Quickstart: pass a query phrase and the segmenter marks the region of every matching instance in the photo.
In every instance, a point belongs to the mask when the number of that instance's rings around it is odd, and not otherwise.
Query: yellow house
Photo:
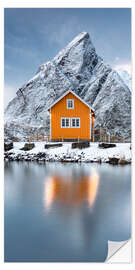
[[[76,94],[72,91],[67,91],[67,92],[54,102],[48,109],[50,113],[50,140],[53,141],[63,140],[67,141],[78,140],[91,140],[93,132],[94,124],[94,110],[84,101]]]

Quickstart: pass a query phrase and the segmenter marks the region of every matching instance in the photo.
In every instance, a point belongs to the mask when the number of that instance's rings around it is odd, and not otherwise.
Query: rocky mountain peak
[[[85,49],[90,43],[93,48],[94,48],[90,39],[90,37],[88,33],[87,32],[83,32],[81,33],[77,36],[63,49],[54,57],[53,61],[57,63],[59,63],[63,57],[69,54],[71,50],[76,50],[77,52],[79,47],[79,51],[80,53],[80,48],[82,48],[81,52],[83,53],[83,49],[84,51]]]

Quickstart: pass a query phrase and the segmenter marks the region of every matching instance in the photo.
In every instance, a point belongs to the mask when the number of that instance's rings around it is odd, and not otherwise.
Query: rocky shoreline
[[[71,153],[53,154],[44,152],[34,153],[20,153],[16,154],[12,152],[9,151],[4,153],[4,159],[6,162],[15,161],[21,161],[34,162],[32,161],[41,162],[66,162],[64,163],[71,162],[87,162],[92,163],[90,162],[104,163],[108,163],[114,165],[122,165],[131,164],[131,157],[130,159],[126,159],[123,157],[119,158],[119,157],[114,156],[106,158],[98,157],[93,158],[86,155],[83,151],[80,153]]]

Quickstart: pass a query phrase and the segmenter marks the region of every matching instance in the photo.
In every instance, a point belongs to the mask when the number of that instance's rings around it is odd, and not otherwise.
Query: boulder
[[[35,146],[35,144],[33,143],[25,143],[24,147],[19,150],[22,150],[27,151],[32,150]]]
[[[4,151],[8,151],[12,149],[13,149],[13,143],[12,142],[10,143],[4,143]]]
[[[90,147],[90,141],[85,141],[83,142],[76,142],[72,143],[72,149],[78,148],[81,149],[85,148]]]
[[[110,143],[99,143],[98,147],[101,148],[106,149],[104,148],[109,148],[116,147],[116,144]]]
[[[45,144],[44,148],[45,146],[45,150],[46,149],[58,147],[62,147],[62,144],[61,143],[58,143],[54,144]]]
[[[114,157],[110,157],[109,160],[109,164],[116,165],[120,164],[119,163],[119,158]]]
[[[131,160],[126,160],[125,157],[121,157],[119,160],[119,164],[122,165],[126,165],[131,163]]]

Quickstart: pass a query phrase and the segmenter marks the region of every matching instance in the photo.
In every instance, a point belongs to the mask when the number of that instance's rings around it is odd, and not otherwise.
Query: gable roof
[[[58,102],[62,99],[68,94],[71,93],[76,97],[84,104],[88,107],[94,112],[94,109],[90,106],[82,99],[75,93],[71,90],[66,91],[61,97],[60,97],[52,104],[49,106],[47,110],[49,110]]]

